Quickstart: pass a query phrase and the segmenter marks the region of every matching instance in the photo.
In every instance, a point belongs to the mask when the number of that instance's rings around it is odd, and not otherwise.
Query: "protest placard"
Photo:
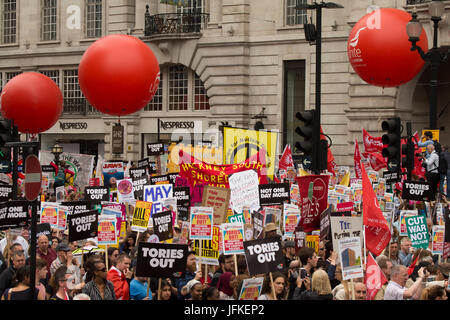
[[[341,262],[343,280],[348,280],[356,278],[364,277],[364,273],[362,264],[361,251],[361,243],[359,237],[351,237],[349,238],[343,238],[338,241],[339,254],[339,258]]]
[[[88,211],[92,209],[92,201],[86,200],[83,200],[79,201],[70,201],[62,202],[61,204],[66,207],[67,207],[67,215],[75,214]]]
[[[137,178],[136,176],[132,177],[132,183],[134,195],[134,198],[137,199],[142,200],[143,198],[144,186],[150,183],[147,175],[145,174]],[[134,169],[137,170],[143,170],[141,169]]]
[[[239,300],[257,300],[261,293],[262,288],[264,280],[264,277],[259,277],[257,278],[244,279],[243,281],[242,286],[239,296]]]
[[[160,242],[168,240],[173,238],[173,221],[172,212],[170,211],[165,211],[157,213],[156,213],[152,216],[153,226],[154,232],[158,238]]]
[[[432,200],[432,193],[431,184],[428,182],[410,181],[403,181],[402,199],[417,200],[419,201]]]
[[[131,227],[132,231],[140,232],[144,232],[149,227],[149,223],[151,215],[153,204],[154,203],[143,201],[141,201],[137,200],[135,206],[131,223]]]
[[[253,223],[254,229],[253,236],[255,239],[259,239],[263,237],[264,219],[264,217],[262,213],[258,211],[253,213]]]
[[[241,224],[226,223],[221,225],[222,236],[223,246],[223,251],[224,255],[243,254],[244,252],[244,244],[243,246],[244,234],[243,225]]]
[[[89,238],[96,237],[98,229],[98,210],[90,210],[92,211],[83,212],[75,214],[70,214],[67,219],[69,235],[69,242],[83,240]]]
[[[400,230],[399,235],[402,236],[408,236],[408,233],[406,225],[406,217],[410,217],[419,215],[417,210],[401,210],[400,213],[399,217],[400,221]]]
[[[192,207],[190,215],[190,229],[189,238],[192,240],[212,240],[213,215],[213,208],[209,207]]]
[[[405,217],[405,221],[408,237],[411,241],[411,245],[415,248],[420,248],[427,249],[429,245],[429,235],[427,230],[427,226],[426,217],[421,215],[410,217]]]
[[[133,180],[135,180],[139,179],[143,177],[147,177],[147,172],[146,168],[147,164],[146,163],[144,167],[132,168],[129,169],[130,178]]]
[[[28,205],[29,205],[28,201],[16,200],[0,203],[0,230],[15,229],[13,228],[23,227],[27,225],[29,220],[28,213]]]
[[[297,226],[300,220],[301,214],[300,216],[300,211],[297,205],[290,204],[286,203],[285,202],[283,208],[284,236],[287,238],[293,238],[295,229]]]
[[[40,223],[49,223],[53,229],[58,227],[58,207],[59,209],[58,203],[44,202],[42,203],[41,204],[41,210],[40,214],[41,216]]]
[[[245,219],[243,214],[238,214],[236,215],[228,216],[226,222],[229,223],[239,223],[244,225],[245,223]]]
[[[151,176],[150,179],[150,184],[152,185],[169,184],[170,184],[169,178],[168,175],[160,175],[158,176]]]
[[[278,183],[276,184],[259,184],[259,203],[261,206],[270,205],[282,205],[285,201],[290,202],[290,183]]]
[[[65,197],[65,188],[64,186],[60,186],[55,188],[56,198],[55,202],[59,203],[63,201],[64,201]]]
[[[297,257],[301,248],[305,247],[306,237],[306,232],[304,232],[303,228],[299,223],[296,228],[294,232],[295,240],[294,239],[295,245],[295,249]]]
[[[203,264],[214,265],[218,266],[219,264],[218,257],[219,259],[220,233],[220,227],[217,225],[213,225],[213,235],[211,240],[193,240],[193,250],[195,253],[196,257],[201,258],[201,263]]]
[[[320,239],[320,235],[316,235],[312,234],[314,235],[306,235],[305,242],[306,247],[314,249],[315,252],[318,253]]]
[[[333,216],[333,214],[330,218],[333,249],[336,250],[338,249],[339,240],[345,238],[356,237],[360,238],[361,243],[363,240],[363,235],[362,231],[363,223],[363,217],[341,216]]]
[[[328,208],[322,212],[320,218],[320,241],[331,240],[331,223],[330,219],[331,209],[330,207]]]
[[[39,239],[40,236],[45,235],[49,240],[49,242],[52,238],[51,228],[49,223],[38,223],[36,227],[36,239]]]
[[[117,240],[116,223],[117,221],[115,216],[109,215],[98,215],[98,226],[97,241],[98,245],[113,245],[117,244]]]
[[[151,214],[157,213],[163,211],[163,200],[169,198],[173,197],[173,184],[162,184],[160,185],[145,185],[144,188],[144,198],[143,196],[144,201],[152,203],[152,209]]]
[[[8,200],[12,199],[13,187],[10,185],[0,185],[0,202],[8,201]]]
[[[56,227],[54,227],[55,229],[60,230],[65,230],[67,226],[67,219],[68,209],[66,206],[60,205],[59,204],[58,211],[58,223]]]
[[[309,175],[305,176],[297,177],[297,182],[299,186],[301,215],[301,223],[305,232],[309,232],[320,229],[320,214],[327,208],[329,175]]]
[[[290,195],[290,202],[293,204],[299,205],[300,203],[300,197],[299,188],[297,184],[295,183],[296,184],[291,184]]]
[[[336,206],[336,212],[340,212],[353,211],[354,205],[354,203],[352,202],[343,202],[341,203],[337,203]]]
[[[285,265],[285,262],[281,245],[281,240],[278,238],[269,238],[267,239],[244,241],[245,256],[249,273],[250,276],[277,271],[281,271]]]
[[[125,205],[121,204],[118,206],[110,205],[106,205],[102,204],[101,216],[102,215],[106,215],[110,217],[114,217],[116,220],[116,226],[115,224],[116,232],[116,239],[124,238],[127,236],[124,233],[123,229],[126,229],[126,221],[127,223],[126,215],[126,211],[125,213],[120,209],[123,209],[119,206],[121,205],[125,207]]]
[[[133,202],[135,199],[133,190],[133,186],[132,179],[123,179],[121,180],[117,180],[117,187],[118,199],[120,203],[122,203]]]
[[[147,156],[156,156],[164,154],[164,143],[157,142],[159,143],[147,143]]]
[[[253,210],[258,210],[260,206],[259,199],[259,187],[258,174],[255,172],[257,171],[249,170],[233,173],[229,178],[230,196],[230,207],[237,212],[241,212],[244,206],[249,208]]]
[[[185,272],[186,266],[188,247],[187,245],[177,244],[149,243],[144,243],[142,242],[138,244],[136,268],[136,276],[141,277],[153,277],[160,278],[173,277],[173,274],[179,272]]]
[[[84,191],[84,198],[85,200],[98,201],[109,201],[109,188],[102,186],[91,187],[87,186]]]
[[[441,255],[443,254],[444,240],[445,230],[445,226],[440,225],[436,225],[432,227],[432,253],[437,255]]]
[[[212,186],[208,185],[204,187],[202,197],[202,206],[206,206],[214,208],[214,224],[218,225],[225,222],[226,217],[226,213],[228,209],[230,200],[230,189]]]
[[[104,186],[110,188],[117,184],[117,181],[123,179],[124,177],[124,167],[122,162],[121,161],[119,162],[104,162],[102,167],[102,171],[104,179]]]

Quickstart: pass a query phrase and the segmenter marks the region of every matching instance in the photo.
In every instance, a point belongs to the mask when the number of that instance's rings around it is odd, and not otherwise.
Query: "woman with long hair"
[[[16,271],[15,278],[18,283],[15,287],[8,288],[2,296],[1,300],[29,300],[30,294],[30,266],[23,266]],[[34,300],[45,300],[45,294],[41,292],[33,286],[34,294]]]
[[[447,300],[448,298],[445,288],[438,285],[433,285],[435,286],[426,287],[422,292],[420,300]]]
[[[333,300],[332,290],[328,275],[324,270],[318,269],[313,273],[311,283],[311,289],[308,288],[299,295],[294,295],[293,300]]]
[[[287,295],[286,280],[286,276],[282,273],[277,271],[272,273],[273,285],[273,290],[272,288],[272,284],[270,279],[270,275],[266,275],[261,292],[261,294],[258,300],[285,300]]]
[[[50,279],[50,284],[53,289],[54,294],[51,296],[49,300],[71,300],[71,297],[69,295],[67,285],[67,278],[71,275],[67,274],[67,268],[66,266],[62,266],[58,268]]]

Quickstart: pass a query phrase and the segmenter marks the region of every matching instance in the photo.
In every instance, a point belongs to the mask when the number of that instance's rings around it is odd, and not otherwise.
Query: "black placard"
[[[148,162],[148,168],[149,174],[156,174],[157,172],[158,171],[156,162],[152,161],[154,162]]]
[[[40,223],[42,224],[37,224],[36,229],[36,238],[38,242],[39,237],[43,235],[47,236],[47,237],[49,241],[50,242],[52,238],[51,235],[51,228],[50,223]]]
[[[83,212],[90,211],[92,208],[93,202],[89,200],[83,200],[81,201],[72,201],[62,202],[61,205],[65,206],[68,208],[67,213],[68,216],[72,214],[75,214]]]
[[[259,189],[260,203],[261,206],[268,205],[281,205],[286,201],[290,201],[290,183],[279,183],[277,184],[265,184],[259,185]]]
[[[184,221],[188,221],[189,220],[189,216],[190,198],[191,198],[190,193],[190,187],[174,187],[173,190],[173,197],[177,199],[178,220]]]
[[[141,200],[142,199],[143,199],[144,186],[149,184],[149,180],[147,175],[145,175],[139,178],[132,178],[133,191],[134,193],[135,199]]]
[[[179,175],[177,174],[179,173],[171,173],[167,174],[167,177],[169,181],[169,183],[175,185],[176,180]]]
[[[155,156],[164,154],[164,144],[162,143],[148,143],[147,146],[147,156]]]
[[[401,177],[399,176],[398,172],[394,172],[384,171],[383,174],[383,178],[386,179],[386,184],[390,184],[395,183],[401,181]]]
[[[254,212],[253,216],[254,234],[254,238],[259,239],[261,239],[263,235],[264,220],[264,216],[259,212]]]
[[[141,167],[134,169],[130,168],[129,170],[130,176],[133,180],[143,178],[141,177],[147,176],[147,174],[146,167]]]
[[[404,181],[403,183],[402,198],[405,199],[421,201],[425,201],[427,199],[431,200],[432,195],[432,191],[431,184],[427,182],[411,181]]]
[[[164,211],[162,212],[153,214],[152,217],[153,223],[153,227],[155,234],[159,237],[159,241],[163,241],[168,240],[173,238],[173,233],[172,212],[170,211]]]
[[[282,271],[285,266],[285,261],[282,250],[280,238],[269,238],[258,240],[244,241],[244,248],[249,274],[251,276],[258,274],[262,274],[277,271]]]
[[[41,165],[42,172],[54,172],[56,171],[54,167],[51,165]]]
[[[331,240],[331,223],[330,218],[331,208],[329,207],[321,213],[320,220],[320,241]]]
[[[87,186],[85,187],[84,198],[85,200],[96,201],[96,202],[105,201],[109,201],[110,199],[109,193],[109,189],[108,187],[100,186]]]
[[[72,214],[67,216],[67,221],[69,233],[69,242],[82,240],[96,237],[98,230],[98,210],[90,210],[82,213]]]
[[[0,185],[0,202],[8,201],[8,200],[12,199],[13,187],[10,185]]]
[[[29,201],[15,200],[13,201],[5,202],[0,204],[0,230],[4,230],[23,227],[27,225],[29,220],[28,209]]]
[[[150,177],[150,184],[153,185],[164,183],[170,183],[168,175],[163,175],[159,176],[156,176]]]
[[[159,278],[172,277],[174,273],[181,272],[185,272],[187,259],[188,245],[152,243],[147,243],[141,242],[138,246],[138,250],[136,266],[136,276],[141,277],[155,277]]]
[[[445,230],[445,237],[444,242],[449,242],[450,244],[450,210],[447,206],[444,211]]]

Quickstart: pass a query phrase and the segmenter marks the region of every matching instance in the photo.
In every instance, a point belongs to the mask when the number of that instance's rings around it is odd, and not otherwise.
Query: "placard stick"
[[[147,291],[146,296],[149,297],[150,285],[150,276],[147,280]],[[159,295],[159,287],[158,289],[158,297]]]
[[[108,249],[108,245],[105,245],[105,256],[106,270],[110,271],[109,270],[109,260]]]
[[[237,260],[237,256],[236,254],[232,255],[234,256],[235,273],[236,276],[238,276],[238,271]]]
[[[157,299],[160,300],[161,296],[161,284],[162,278],[159,278],[158,285],[158,294]]]
[[[351,300],[355,300],[355,294],[354,283],[353,279],[351,279]]]
[[[205,277],[204,284],[207,284],[208,268],[208,266],[206,263],[205,266]]]
[[[269,273],[270,277],[272,291],[272,295],[274,300],[277,300],[275,292],[275,289],[273,279],[272,272]]]

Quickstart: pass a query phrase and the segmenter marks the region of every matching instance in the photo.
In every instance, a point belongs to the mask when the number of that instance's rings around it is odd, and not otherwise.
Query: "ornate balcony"
[[[144,34],[146,37],[158,35],[179,34],[191,34],[200,33],[202,29],[206,26],[209,19],[209,14],[192,12],[193,13],[171,13],[151,15],[148,11],[149,7],[147,4],[145,16],[145,27]]]
[[[406,3],[407,1],[407,5],[416,5],[425,3],[433,1],[431,0],[407,0]]]

